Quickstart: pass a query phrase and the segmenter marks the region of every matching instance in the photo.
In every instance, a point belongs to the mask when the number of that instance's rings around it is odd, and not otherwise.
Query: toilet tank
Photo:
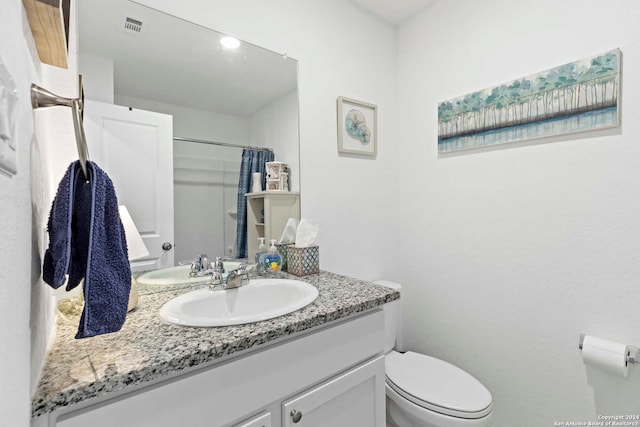
[[[400,340],[401,338],[401,312],[400,299],[387,303],[383,305],[385,324],[385,337],[384,350],[385,354],[395,348],[401,350]],[[383,280],[372,282],[401,292],[401,286],[399,283]]]

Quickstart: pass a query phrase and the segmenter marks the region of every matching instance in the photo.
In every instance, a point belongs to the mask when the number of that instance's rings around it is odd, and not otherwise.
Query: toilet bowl
[[[399,300],[384,305],[385,323],[385,355],[387,420],[388,426],[408,427],[491,427],[492,411],[492,398],[490,392],[475,378],[463,370],[449,363],[433,357],[410,351],[403,353],[393,350],[397,339],[400,316]],[[376,284],[400,290],[401,286],[397,283],[377,280]]]

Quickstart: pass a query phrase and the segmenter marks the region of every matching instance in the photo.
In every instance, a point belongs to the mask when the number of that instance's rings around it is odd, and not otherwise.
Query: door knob
[[[290,415],[292,419],[293,423],[297,423],[301,420],[302,416],[302,412],[298,411],[294,409],[294,410],[291,411]]]
[[[164,251],[168,251],[171,250],[173,246],[172,245],[170,242],[165,242],[162,244],[162,248]]]

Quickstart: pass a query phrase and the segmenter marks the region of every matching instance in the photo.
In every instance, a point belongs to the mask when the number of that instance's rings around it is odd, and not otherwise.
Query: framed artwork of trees
[[[503,84],[439,103],[438,108],[438,152],[441,154],[513,142],[619,126],[619,109],[621,65],[621,50],[615,49],[605,53],[566,64]]]

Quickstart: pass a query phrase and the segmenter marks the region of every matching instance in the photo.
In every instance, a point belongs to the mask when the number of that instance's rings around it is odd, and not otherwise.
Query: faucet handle
[[[237,275],[241,276],[241,284],[244,285],[248,284],[250,279],[249,276],[249,271],[250,269],[246,263],[241,263],[236,270],[235,269]]]
[[[178,265],[182,266],[185,265],[191,265],[189,275],[190,278],[196,277],[200,270],[199,269],[198,260],[196,259],[192,259],[190,260],[184,260],[178,261]]]
[[[253,263],[251,264],[245,264],[243,265],[244,269],[244,271],[249,278],[254,278],[259,277],[258,268],[258,264]]]
[[[220,289],[224,289],[226,288],[226,284],[223,275],[223,273],[218,271],[213,271],[212,275],[211,280],[209,283],[209,287],[210,291],[214,291]]]
[[[197,259],[197,267],[198,265],[200,271],[209,269],[209,263],[208,256],[205,254],[200,254]]]
[[[242,262],[235,268],[231,272],[237,275],[244,275],[248,274],[250,268],[246,263]]]
[[[223,260],[226,258],[222,257],[216,257],[215,262],[214,260],[211,264],[211,268],[215,271],[222,273],[226,273],[225,272]]]

